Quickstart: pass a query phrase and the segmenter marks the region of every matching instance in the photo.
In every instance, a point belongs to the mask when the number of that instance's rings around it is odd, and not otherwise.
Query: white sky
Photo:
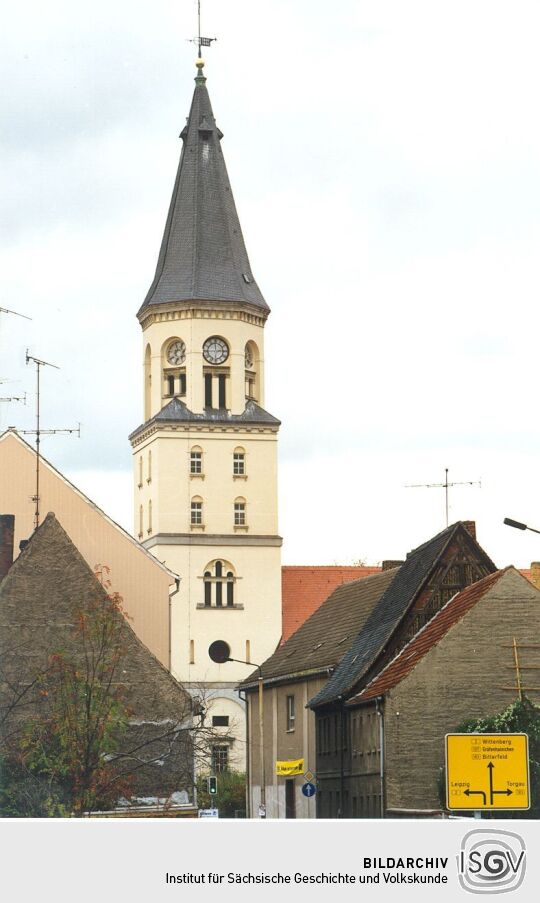
[[[523,566],[540,557],[540,537],[502,526],[506,515],[540,528],[538,469],[540,442],[538,406],[540,176],[538,107],[540,10],[537,1],[342,0],[338,5],[316,0],[203,0],[203,33],[219,38],[206,54],[208,85],[254,274],[272,310],[266,331],[267,409],[281,419],[280,518],[285,564],[342,563],[398,558],[445,526],[442,489],[405,489],[405,483],[442,483],[446,466],[453,481],[482,480],[482,488],[458,487],[452,491],[450,519],[476,519],[479,539],[496,563]],[[0,305],[31,315],[32,323],[0,314],[0,357],[1,397],[28,391],[29,405],[0,404],[1,427],[33,428],[35,374],[23,365],[25,348],[62,368],[43,372],[43,427],[83,426],[83,438],[45,437],[41,449],[52,462],[129,530],[132,525],[131,457],[127,435],[142,421],[141,338],[135,315],[152,279],[180,151],[178,136],[192,101],[195,49],[184,40],[196,32],[196,0],[93,0],[92,4],[22,0],[12,7],[1,40],[3,221],[0,267]]]

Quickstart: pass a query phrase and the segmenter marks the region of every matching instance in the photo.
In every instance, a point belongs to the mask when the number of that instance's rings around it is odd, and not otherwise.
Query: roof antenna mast
[[[50,429],[42,430],[40,424],[40,373],[41,367],[46,366],[52,367],[56,369],[61,369],[56,365],[36,358],[30,355],[27,348],[26,355],[26,364],[33,362],[36,366],[37,389],[36,400],[36,430],[20,430],[19,432],[23,434],[31,434],[36,436],[36,489],[35,494],[31,500],[35,502],[34,521],[34,527],[35,531],[39,527],[40,519],[40,439],[42,434],[70,433],[76,433],[80,439],[80,423],[77,428],[59,429]]]
[[[432,484],[406,484],[405,488],[445,488],[445,501],[446,525],[448,528],[449,522],[449,488],[456,486],[477,486],[481,488],[481,481],[449,482],[448,477],[449,468],[445,468],[445,479],[444,483]]]

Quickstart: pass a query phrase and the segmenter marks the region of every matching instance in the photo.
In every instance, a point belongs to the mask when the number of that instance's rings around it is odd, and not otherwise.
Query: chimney
[[[14,515],[0,515],[0,581],[4,578],[13,564],[14,548],[14,529],[15,519]]]
[[[463,525],[467,531],[471,536],[476,541],[476,525],[475,521],[463,521]]]
[[[540,589],[540,562],[536,561],[531,563],[530,574],[530,579],[533,584],[536,588]]]
[[[383,572],[384,571],[395,568],[400,566],[405,562],[402,560],[383,560],[381,568]]]

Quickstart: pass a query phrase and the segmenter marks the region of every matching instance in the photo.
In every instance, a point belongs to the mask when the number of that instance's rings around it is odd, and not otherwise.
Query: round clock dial
[[[177,365],[184,363],[186,355],[186,347],[184,341],[179,340],[172,343],[168,349],[167,354],[167,359],[170,364]]]
[[[205,341],[203,347],[203,356],[208,363],[215,364],[220,364],[225,362],[229,355],[229,349],[227,343],[222,339],[216,336],[212,336]]]

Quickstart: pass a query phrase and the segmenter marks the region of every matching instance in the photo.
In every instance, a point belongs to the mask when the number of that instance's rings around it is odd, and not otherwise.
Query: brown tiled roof
[[[282,644],[311,616],[337,587],[345,583],[380,572],[381,567],[345,566],[282,566],[282,613],[283,621]]]
[[[263,677],[273,682],[322,672],[335,667],[352,643],[381,596],[400,569],[392,569],[340,585],[329,597],[301,626],[262,666]],[[242,686],[252,685],[257,676],[257,671],[243,682]]]
[[[508,570],[515,570],[510,566],[487,576],[463,590],[451,599],[413,638],[387,666],[358,694],[348,701],[348,706],[380,696],[397,685],[415,668],[418,663],[467,612],[489,591]]]

